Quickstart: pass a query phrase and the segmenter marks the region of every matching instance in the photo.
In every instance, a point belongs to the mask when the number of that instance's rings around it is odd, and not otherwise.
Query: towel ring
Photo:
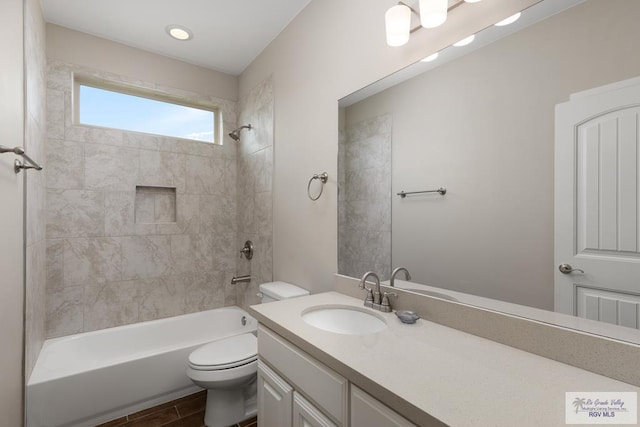
[[[320,174],[314,174],[310,179],[308,183],[307,192],[308,196],[310,200],[314,201],[318,200],[321,196],[323,191],[324,185],[325,184],[326,184],[328,180],[328,176],[327,172],[324,172]],[[316,198],[312,197],[310,189],[312,181],[317,179],[321,181],[321,185],[319,194],[315,197]]]

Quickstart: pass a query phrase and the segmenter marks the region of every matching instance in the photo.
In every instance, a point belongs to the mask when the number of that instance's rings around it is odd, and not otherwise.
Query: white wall
[[[496,0],[464,5],[454,11],[441,29],[414,32],[408,45],[400,48],[386,47],[384,29],[384,14],[395,2],[388,0],[317,0],[311,2],[291,23],[256,59],[240,77],[240,95],[247,92],[271,73],[274,77],[275,115],[274,216],[274,279],[297,283],[315,292],[329,289],[333,282],[332,273],[337,272],[337,207],[338,99],[378,79],[522,9],[537,0]],[[311,174],[323,171],[329,172],[329,181],[320,200],[312,202],[307,198],[306,187]]]
[[[24,283],[23,270],[24,266],[23,237],[23,181],[24,173],[17,174],[13,172],[13,160],[17,157],[10,154],[0,154],[0,226],[0,287],[1,291],[0,304],[0,412],[2,419],[1,424],[9,426],[20,426],[23,422],[23,325]],[[3,0],[0,4],[0,50],[2,54],[2,66],[0,70],[0,138],[0,145],[23,146],[24,134],[23,53],[23,2],[19,0]]]
[[[393,264],[408,266],[415,281],[449,289],[549,310],[553,310],[553,220],[554,110],[556,104],[567,101],[572,93],[640,75],[640,57],[633,54],[640,31],[635,19],[640,13],[640,3],[633,0],[618,0],[612,3],[592,0],[372,97],[348,108],[346,126],[385,113],[393,113],[393,191],[447,187],[448,192],[445,198],[436,195],[393,199]],[[598,52],[597,56],[584,53],[592,51]]]
[[[237,101],[238,78],[234,76],[208,69],[127,46],[111,41],[51,24],[47,24],[47,56],[60,62],[68,63],[138,79],[160,85],[230,100]]]

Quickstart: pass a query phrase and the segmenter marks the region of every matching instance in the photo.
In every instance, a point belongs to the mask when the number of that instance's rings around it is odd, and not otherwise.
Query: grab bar
[[[5,153],[13,153],[17,155],[21,155],[25,160],[24,164],[17,159],[14,163],[14,169],[15,173],[19,173],[20,169],[29,169],[42,170],[43,168],[36,162],[30,157],[26,154],[22,148],[18,147],[11,148],[0,145],[0,154]]]
[[[408,192],[402,191],[396,194],[402,198],[404,198],[408,195],[414,194],[431,193],[437,192],[441,195],[445,195],[447,191],[445,187],[441,187],[436,190],[432,190],[418,191]]]

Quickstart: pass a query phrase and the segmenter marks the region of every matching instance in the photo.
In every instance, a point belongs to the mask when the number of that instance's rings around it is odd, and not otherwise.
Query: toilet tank
[[[262,303],[264,303],[292,298],[309,295],[309,291],[292,284],[280,281],[271,282],[262,284],[259,287],[262,299]]]

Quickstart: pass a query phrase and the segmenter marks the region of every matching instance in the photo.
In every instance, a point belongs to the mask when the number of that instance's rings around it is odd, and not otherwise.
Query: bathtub
[[[234,335],[257,331],[257,321],[239,307],[226,307],[201,312],[74,335],[45,341],[35,366],[26,386],[28,427],[44,427],[91,426],[202,390],[193,384],[185,373],[189,353],[200,345]],[[242,317],[246,317],[246,324],[242,325]]]

